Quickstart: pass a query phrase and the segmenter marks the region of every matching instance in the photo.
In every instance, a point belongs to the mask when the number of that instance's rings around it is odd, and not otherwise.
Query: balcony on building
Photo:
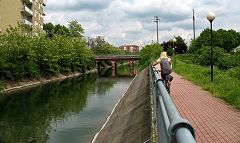
[[[25,5],[24,5],[21,11],[28,16],[33,16],[33,11]]]
[[[22,19],[22,23],[28,25],[32,26],[34,24],[32,22],[26,19]]]
[[[33,4],[33,0],[22,0],[26,3],[29,4]]]
[[[43,0],[43,6],[46,6],[46,0]]]

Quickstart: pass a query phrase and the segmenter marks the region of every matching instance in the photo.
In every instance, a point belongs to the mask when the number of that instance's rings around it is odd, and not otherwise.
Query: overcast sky
[[[47,4],[45,11],[46,11],[45,22],[50,22],[57,24],[67,25],[68,21],[77,20],[82,25],[85,30],[84,37],[90,37],[103,36],[107,41],[116,46],[119,46],[123,44],[134,44],[142,46],[156,40],[156,23],[154,23],[154,16],[159,16],[160,20],[159,29],[159,42],[170,40],[174,36],[181,36],[188,43],[193,36],[192,23],[192,9],[195,8],[196,28],[196,37],[205,28],[209,27],[209,23],[205,17],[210,10],[216,14],[216,18],[213,23],[213,29],[233,29],[239,32],[240,30],[240,0],[165,0],[48,0],[46,4]]]

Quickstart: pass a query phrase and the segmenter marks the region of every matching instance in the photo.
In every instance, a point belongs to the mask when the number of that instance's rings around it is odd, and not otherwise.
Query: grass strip
[[[212,83],[210,79],[211,75],[210,68],[197,65],[195,65],[183,62],[178,60],[176,64],[174,66],[174,71],[182,76],[186,79],[191,81],[195,84],[200,86],[205,90],[209,91],[211,93],[215,96],[222,99],[237,109],[240,110],[240,80],[234,77],[230,76],[228,71],[222,71],[216,68],[214,68],[214,78]]]

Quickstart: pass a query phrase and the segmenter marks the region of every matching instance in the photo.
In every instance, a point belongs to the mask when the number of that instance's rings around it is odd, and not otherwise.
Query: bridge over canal
[[[127,61],[133,66],[134,66],[134,62],[138,60],[139,60],[140,57],[137,55],[114,55],[110,54],[112,55],[97,55],[95,58],[98,70],[99,68],[100,70],[101,63],[102,61],[106,61],[111,62],[111,66],[113,70],[114,69],[117,67],[117,62],[120,61]]]
[[[202,143],[222,143],[220,142],[229,143],[240,143],[240,116],[239,111],[236,111],[221,100],[214,97],[209,93],[203,90],[199,87],[184,79],[175,73],[173,73],[174,79],[172,83],[171,95],[168,94],[160,79],[156,70],[150,67],[141,72],[135,77],[127,91],[119,101],[100,130],[95,136],[91,143],[148,143],[152,142],[157,143],[191,143],[195,142]]]

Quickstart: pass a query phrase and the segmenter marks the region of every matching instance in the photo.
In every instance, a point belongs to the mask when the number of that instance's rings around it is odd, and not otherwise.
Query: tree
[[[106,42],[104,42],[104,43],[98,46],[99,47],[92,48],[92,50],[93,50],[95,54],[121,54],[121,51],[117,48],[110,44]]]
[[[82,33],[83,34],[84,33],[84,29],[82,28],[81,24],[79,24],[75,19],[74,21],[70,21],[68,25],[70,33],[70,36],[73,37],[83,37]]]
[[[140,52],[139,56],[140,56],[139,64],[138,64],[140,67],[139,66],[140,70],[141,70],[148,66],[149,64],[158,58],[159,58],[160,54],[163,50],[163,46],[160,45],[156,43],[154,44],[144,46]]]
[[[49,23],[44,24],[43,27],[43,28],[46,32],[48,37],[51,38],[55,35],[61,35],[68,36],[70,35],[70,31],[69,30],[66,26],[58,24],[57,25],[53,25],[53,24],[49,22]]]
[[[229,52],[231,51],[238,46],[239,46],[240,42],[238,38],[239,38],[239,32],[238,34],[235,30],[231,30],[233,29],[227,31],[222,29],[218,29],[220,30],[217,30],[217,34],[220,42],[221,40],[221,45],[218,45],[225,50],[223,51]]]
[[[176,45],[174,49],[176,53],[185,53],[187,50],[187,46],[184,39],[183,39],[179,36],[177,37],[176,38],[176,42],[173,44]]]
[[[211,60],[210,57],[211,59],[210,53],[211,49],[210,51],[210,46],[203,46],[203,47],[199,49],[197,51],[196,50],[194,55],[193,53],[193,57],[192,59],[193,63],[201,65],[209,65],[211,64]],[[223,49],[218,47],[214,47],[213,50],[213,61],[214,65],[218,65],[220,61],[221,61],[224,56],[224,52]]]
[[[213,30],[213,46],[215,47],[219,47],[223,49],[224,49],[224,51],[229,53],[230,52],[239,45],[240,45],[240,40],[239,36],[240,34],[234,30],[226,30],[220,29],[216,31]],[[191,42],[190,49],[191,52],[194,52],[199,49],[203,47],[204,46],[211,46],[211,32],[209,28],[208,29],[204,29],[200,34],[200,35],[196,40]]]
[[[63,25],[57,24],[56,26],[55,24],[54,30],[54,34],[59,35],[69,36],[70,35],[70,31],[67,27]]]
[[[178,37],[174,37],[176,38],[176,42],[174,42],[174,44],[172,39],[167,42],[164,42],[160,45],[162,45],[165,52],[166,50],[171,57],[173,53],[173,49],[174,47],[174,51],[177,53],[185,53],[187,50],[187,46],[184,40],[185,39],[182,39],[179,35]]]
[[[103,39],[105,38],[101,36],[97,36],[96,38],[90,38],[88,42],[89,42],[89,47],[93,48],[97,48],[101,47],[102,43],[103,44],[107,42]]]
[[[53,37],[54,31],[55,26],[51,23],[50,22],[43,25],[43,30],[46,31],[48,37],[51,38]]]

